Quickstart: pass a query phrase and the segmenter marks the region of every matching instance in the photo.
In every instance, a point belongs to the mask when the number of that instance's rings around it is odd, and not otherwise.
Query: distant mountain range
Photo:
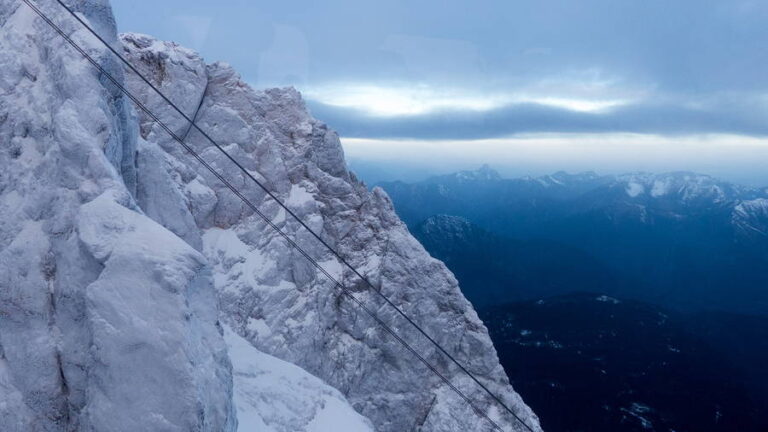
[[[658,174],[639,173],[605,177],[591,172],[577,174],[559,173],[535,178],[505,179],[487,165],[478,170],[433,177],[416,183],[388,182],[379,184],[391,197],[398,213],[415,235],[435,257],[445,261],[456,274],[466,295],[478,305],[566,293],[580,290],[599,291],[687,310],[717,309],[753,313],[768,313],[768,190],[739,186],[704,175],[685,172]]]
[[[505,179],[486,165],[478,170],[434,177],[415,183],[394,182],[378,184],[391,196],[397,212],[428,251],[452,269],[467,297],[473,302],[490,333],[502,364],[514,385],[540,417],[543,429],[556,432],[663,431],[764,431],[768,424],[763,414],[768,407],[768,315],[768,286],[768,190],[743,187],[693,173],[598,175],[594,173],[568,174],[562,172],[538,178]]]

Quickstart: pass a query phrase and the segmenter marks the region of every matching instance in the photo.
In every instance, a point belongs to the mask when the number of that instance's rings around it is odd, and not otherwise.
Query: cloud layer
[[[684,168],[696,157],[707,157],[689,168],[710,172],[757,173],[768,163],[765,147],[768,123],[768,0],[487,0],[472,2],[457,0],[349,0],[264,2],[249,0],[208,1],[204,0],[112,0],[120,30],[145,32],[198,49],[208,61],[227,60],[255,87],[293,85],[303,92],[313,113],[347,138],[356,139],[355,156],[399,153],[403,148],[423,150],[409,153],[409,160],[436,160],[451,152],[458,164],[480,140],[496,140],[485,154],[486,162],[524,160],[526,165],[558,169],[607,169]],[[548,141],[513,141],[522,134],[558,134],[557,146]],[[642,144],[632,145],[621,134],[643,135]],[[605,138],[599,147],[584,147],[585,138],[592,142],[600,134]]]
[[[768,136],[768,108],[763,101],[744,98],[719,97],[703,102],[656,102],[648,100],[595,111],[577,110],[537,103],[516,103],[485,110],[461,109],[442,109],[423,113],[394,116],[373,115],[357,108],[334,106],[311,100],[309,106],[315,116],[332,125],[345,137],[366,138],[466,139],[476,139],[500,137],[523,133],[545,132],[580,133],[620,132],[676,135],[714,133],[759,136]]]
[[[475,2],[452,0],[391,0],[384,2],[351,0],[264,2],[248,0],[228,0],[224,3],[199,0],[113,0],[120,30],[140,31],[198,47],[209,61],[224,60],[235,65],[247,80],[257,85],[296,85],[307,90],[333,81],[381,83],[394,81],[497,90],[525,87],[544,76],[579,83],[592,80],[590,75],[603,75],[631,86],[652,86],[662,92],[698,94],[722,91],[768,92],[768,25],[768,3],[763,0],[548,0],[487,0]],[[177,27],[178,17],[207,23],[206,41],[199,41],[199,30]]]

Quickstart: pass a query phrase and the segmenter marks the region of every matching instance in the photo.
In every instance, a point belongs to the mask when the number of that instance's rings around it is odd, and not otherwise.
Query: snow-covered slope
[[[372,420],[378,431],[491,430],[489,426],[435,376],[344,297],[327,280],[224,187],[204,171],[154,123],[142,117],[141,138],[157,145],[139,146],[138,203],[171,230],[201,248],[212,265],[225,322],[259,350],[299,366],[341,391],[358,411]],[[191,117],[200,105],[196,122],[357,268],[495,391],[535,429],[539,422],[510,386],[483,325],[460,292],[455,279],[442,263],[431,258],[398,219],[386,194],[378,188],[370,192],[347,169],[337,135],[308,114],[298,92],[292,89],[253,90],[225,63],[206,64],[195,52],[143,35],[127,34],[121,36],[125,55]],[[521,430],[521,426],[505,414],[401,318],[339,264],[336,259],[228,161],[213,145],[192,129],[186,141],[240,189],[330,272],[354,288],[356,294],[414,345],[508,430]],[[179,133],[184,134],[189,125],[137,78],[127,74],[128,86]],[[147,171],[141,165],[162,159],[163,169]],[[190,211],[191,217],[175,217],[179,202]],[[162,195],[155,191],[162,184]]]
[[[742,201],[735,206],[732,213],[732,222],[740,235],[750,238],[755,237],[763,238],[768,237],[768,198],[757,198],[755,199]]]
[[[675,200],[685,204],[704,202],[715,203],[722,203],[734,200],[748,192],[747,188],[724,182],[710,176],[686,172],[675,172],[661,174],[639,173],[621,175],[615,178],[615,186],[623,187],[627,195],[633,198],[644,196],[651,198],[666,198]]]
[[[225,326],[225,337],[229,354],[233,364],[234,386],[234,399],[238,414],[239,430],[245,432],[289,432],[374,431],[370,422],[352,409],[338,390],[334,389],[297,366],[260,352],[247,341]]]

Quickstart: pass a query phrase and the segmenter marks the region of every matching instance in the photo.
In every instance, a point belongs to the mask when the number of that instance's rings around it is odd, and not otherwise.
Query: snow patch
[[[626,194],[633,198],[645,193],[645,188],[642,184],[634,182],[629,182],[626,188]]]
[[[670,191],[671,187],[671,182],[664,180],[655,180],[653,183],[650,194],[655,198],[666,195]]]
[[[285,202],[286,205],[292,208],[298,208],[302,207],[306,204],[314,201],[313,195],[309,193],[306,189],[298,185],[294,184],[291,188],[290,193],[288,197]]]
[[[238,430],[244,432],[328,432],[332,431],[365,432],[374,430],[369,420],[354,411],[341,393],[299,367],[261,352],[225,325],[224,336],[233,366],[234,392],[234,400],[239,421]]]

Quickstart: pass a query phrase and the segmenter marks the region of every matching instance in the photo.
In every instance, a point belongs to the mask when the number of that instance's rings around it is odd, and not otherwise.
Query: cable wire
[[[343,293],[357,304],[373,319],[452,389],[479,415],[487,420],[498,430],[503,430],[485,412],[481,410],[459,389],[372,311],[345,286],[338,281],[292,239],[278,227],[247,198],[188,145],[150,110],[121,84],[39,9],[29,0],[22,0],[50,26],[129,98],[198,161],[293,247],[297,250],[332,282],[335,288],[341,289]],[[458,367],[530,432],[535,431],[526,423],[464,366],[449,353],[433,338],[428,334],[400,308],[381,292],[376,287],[280,200],[261,182],[257,179],[203,130],[120,54],[113,48],[70,8],[60,0],[55,0],[64,8],[94,36],[187,121],[222,153],[328,250],[367,285],[380,297]],[[188,134],[189,128],[184,135]]]
[[[378,289],[340,254],[279,199],[261,182],[257,179],[221,146],[205,132],[174,103],[108,43],[70,8],[60,0],[55,0],[64,8],[143,81],[199,132],[233,163],[241,170],[243,174],[256,184],[265,192],[294,219],[335,256],[343,265],[347,267],[391,307],[408,322],[463,372],[468,376],[508,412],[512,415],[530,431],[533,432],[529,426],[497,396],[492,392],[461,363],[438,343],[434,338],[427,333],[408,315]]]
[[[199,102],[195,111],[192,117],[192,120],[182,136],[181,137],[182,140],[186,140],[187,137],[192,128],[192,126],[197,118],[198,114],[202,107],[205,99],[210,82],[208,78],[206,80],[206,84],[200,98]]]

